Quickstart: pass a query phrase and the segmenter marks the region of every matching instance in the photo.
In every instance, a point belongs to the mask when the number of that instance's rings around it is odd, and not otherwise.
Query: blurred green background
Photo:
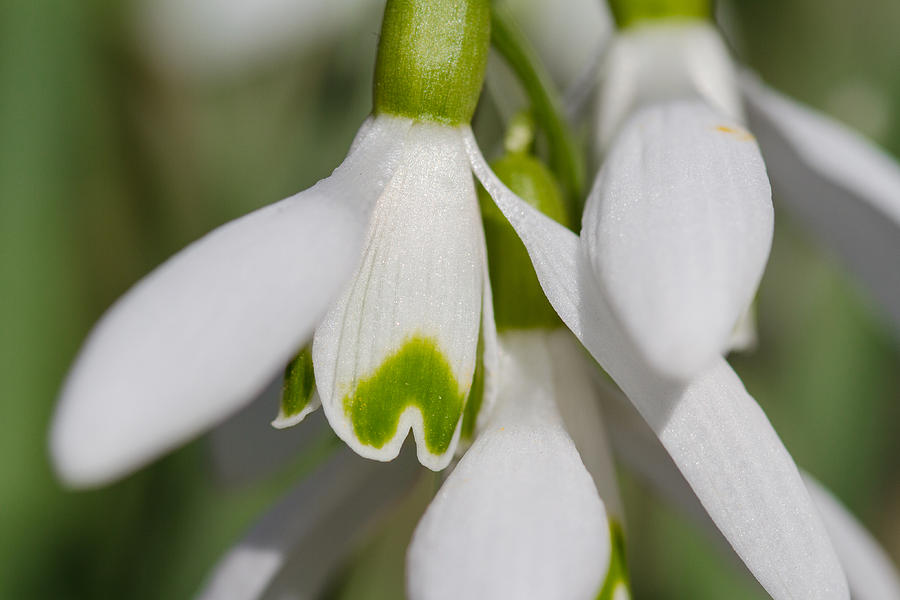
[[[208,74],[201,63],[184,64],[153,47],[152,0],[139,4],[101,0],[6,0],[0,8],[0,424],[0,598],[186,598],[195,591],[212,564],[266,506],[315,463],[322,446],[250,481],[236,482],[215,476],[207,439],[201,439],[122,482],[95,492],[67,492],[56,482],[47,461],[46,432],[61,379],[91,324],[130,284],[175,251],[218,224],[309,186],[337,166],[370,106],[371,69],[380,21],[379,0],[334,2],[328,28],[312,29],[236,68],[219,65]],[[778,213],[775,247],[759,298],[760,349],[732,361],[798,461],[830,487],[899,561],[900,547],[900,342],[850,275],[786,215]],[[778,88],[856,127],[900,157],[900,4],[894,0],[734,0],[719,7],[737,54]],[[626,474],[622,475],[629,521],[629,551],[636,598],[760,598],[761,590],[701,531]],[[363,558],[344,595],[358,597],[367,567]]]

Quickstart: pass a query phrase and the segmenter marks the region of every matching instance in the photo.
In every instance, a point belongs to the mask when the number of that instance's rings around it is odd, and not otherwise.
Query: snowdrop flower
[[[773,215],[766,167],[785,205],[834,245],[880,300],[895,323],[900,322],[900,280],[891,258],[900,256],[900,171],[895,162],[844,128],[770,91],[751,76],[738,74],[722,38],[710,20],[710,1],[622,2],[611,0],[610,5],[620,28],[608,47],[602,71],[595,140],[605,163],[586,206],[583,229],[597,277],[616,316],[656,368],[677,378],[694,375],[717,355],[746,343],[751,304],[771,246]],[[745,102],[749,117],[750,132],[745,128]]]
[[[480,337],[488,369],[496,346],[484,245],[476,195],[464,139],[480,92],[489,40],[489,6],[485,0],[459,0],[439,3],[387,3],[375,73],[374,114],[364,123],[344,162],[333,174],[310,189],[219,228],[180,252],[136,285],[105,314],[84,345],[64,385],[51,433],[51,453],[62,479],[75,486],[98,485],[125,474],[206,429],[247,403],[316,334],[311,350],[302,352],[294,363],[296,373],[303,374],[311,355],[318,394],[332,429],[360,455],[379,460],[393,460],[411,427],[421,463],[436,470],[448,465],[460,436],[460,422],[473,380]],[[317,404],[302,384],[303,397],[290,396],[280,420],[299,420]]]
[[[467,132],[467,146],[477,176],[524,242],[542,287],[559,316],[637,407],[698,497],[707,513],[753,574],[774,598],[848,598],[847,584],[825,528],[794,463],[758,405],[748,393],[724,359],[714,357],[698,374],[685,378],[669,376],[654,364],[614,311],[592,263],[594,246],[584,231],[581,238],[513,195],[485,163],[473,136]],[[720,120],[709,121],[709,112],[693,102],[646,108],[626,128],[642,129],[646,120],[652,124],[678,123],[669,111],[692,118],[687,124],[711,125],[710,137],[700,133],[689,139],[703,156],[714,161],[725,145],[726,160],[741,156],[754,160],[755,146],[742,135],[716,130]],[[629,228],[622,232],[625,243],[630,235],[642,235]],[[640,181],[641,171],[632,171],[631,180]],[[684,160],[682,167],[696,168]]]

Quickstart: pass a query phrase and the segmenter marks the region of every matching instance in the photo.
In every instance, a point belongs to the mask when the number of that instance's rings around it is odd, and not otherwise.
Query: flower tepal
[[[313,353],[317,385],[327,418],[337,434],[362,456],[386,461],[396,457],[410,427],[416,437],[420,462],[435,470],[447,465],[459,440],[461,418],[473,380],[486,282],[484,241],[474,184],[459,126],[469,123],[479,95],[489,39],[489,13],[487,1],[432,3],[388,2],[375,73],[375,119],[412,119],[398,168],[375,205],[359,267],[354,277],[316,332]]]

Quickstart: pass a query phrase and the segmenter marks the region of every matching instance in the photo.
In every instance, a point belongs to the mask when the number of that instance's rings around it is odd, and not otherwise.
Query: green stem
[[[491,5],[492,18],[491,41],[494,47],[505,59],[521,83],[530,101],[538,124],[546,134],[550,153],[550,166],[564,188],[569,203],[573,223],[580,223],[584,180],[584,166],[581,155],[564,119],[560,97],[531,47],[507,10],[496,2]]]

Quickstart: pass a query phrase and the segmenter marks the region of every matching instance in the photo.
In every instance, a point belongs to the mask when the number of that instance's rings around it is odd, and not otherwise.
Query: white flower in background
[[[779,204],[796,216],[799,222],[813,231],[823,243],[831,247],[868,289],[892,323],[896,332],[900,333],[900,241],[900,167],[894,159],[849,128],[768,88],[750,74],[743,74],[740,83],[751,129],[758,139]]]
[[[308,52],[338,40],[340,33],[349,31],[360,24],[374,22],[384,5],[384,1],[354,0],[236,0],[137,0],[133,10],[134,25],[148,55],[164,66],[177,72],[199,78],[223,77],[250,71],[279,61],[290,55]]]
[[[900,255],[900,170],[893,160],[845,128],[768,90],[750,75],[739,76],[721,36],[709,19],[709,3],[672,1],[662,3],[620,2],[610,2],[622,29],[612,38],[602,68],[595,141],[606,162],[586,208],[584,235],[589,238],[593,264],[615,314],[655,366],[676,376],[688,376],[713,357],[741,344],[734,334],[748,331],[749,308],[767,257],[773,229],[765,168],[773,181],[778,199],[833,246],[874,293],[896,325],[900,326],[900,275],[892,265]],[[681,102],[706,104],[708,116],[692,124],[634,125],[633,117],[641,108]],[[680,153],[690,145],[678,143],[687,135],[705,135],[711,126],[735,139],[720,142],[736,152],[723,151],[704,163]],[[664,195],[648,195],[645,202],[636,202],[638,191],[622,167],[613,168],[611,160],[644,170]],[[745,101],[750,131],[757,137],[766,165],[736,153],[743,139],[746,152],[757,153],[755,138],[744,128]],[[672,277],[688,277],[688,285],[671,286]],[[624,238],[620,225],[636,228]],[[697,169],[708,169],[698,181]]]
[[[480,91],[488,44],[489,10],[486,2],[455,2],[423,15],[398,2],[387,5],[376,71],[375,114],[363,125],[344,163],[331,176],[306,191],[223,226],[181,252],[145,278],[112,307],[90,335],[64,386],[51,434],[52,455],[61,477],[74,486],[98,485],[125,474],[223,419],[253,398],[307,341],[319,321],[312,350],[318,391],[331,426],[359,454],[380,460],[393,460],[411,427],[422,463],[435,470],[447,465],[459,440],[461,416],[472,384],[480,334],[488,369],[495,346],[484,242],[474,185],[463,139]],[[292,408],[305,415],[309,395]],[[415,51],[417,62],[405,59]]]

